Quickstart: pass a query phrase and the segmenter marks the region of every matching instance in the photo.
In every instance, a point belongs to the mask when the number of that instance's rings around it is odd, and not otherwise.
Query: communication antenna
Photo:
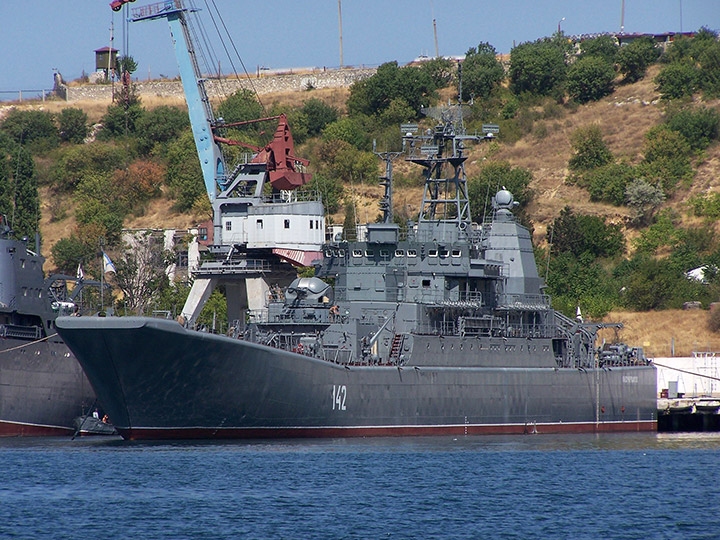
[[[343,67],[343,55],[342,32],[342,23],[341,4],[341,0],[338,0],[338,5],[339,27],[339,40],[340,62],[340,69],[344,68]]]

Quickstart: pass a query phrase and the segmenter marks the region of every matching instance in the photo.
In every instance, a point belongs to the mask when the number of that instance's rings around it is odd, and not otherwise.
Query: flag
[[[83,280],[84,278],[84,273],[81,266],[81,262],[80,264],[79,262],[77,270],[76,277],[79,280]]]
[[[102,254],[103,262],[103,272],[106,273],[111,272],[115,273],[116,271],[115,267],[113,263],[106,253],[103,250]]]
[[[581,311],[579,304],[577,307],[576,318],[578,321],[583,322],[583,319]]]

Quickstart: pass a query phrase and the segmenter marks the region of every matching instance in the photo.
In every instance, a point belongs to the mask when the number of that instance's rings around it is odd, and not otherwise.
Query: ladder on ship
[[[392,342],[388,360],[389,360],[389,363],[398,363],[402,351],[405,338],[405,334],[395,334]]]

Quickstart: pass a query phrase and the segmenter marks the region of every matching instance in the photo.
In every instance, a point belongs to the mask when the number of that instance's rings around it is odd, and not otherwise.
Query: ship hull
[[[92,388],[75,358],[63,342],[42,341],[30,343],[26,340],[11,338],[0,338],[0,436],[65,436],[74,434],[74,419],[85,412],[93,405],[95,398]]]
[[[650,366],[589,370],[522,367],[412,367],[412,358],[405,367],[343,365],[232,338],[187,330],[172,321],[132,317],[124,318],[61,318],[56,322],[60,333],[78,358],[98,396],[99,401],[120,434],[128,439],[321,437],[504,433],[553,433],[609,431],[648,431],[656,429],[655,369]]]

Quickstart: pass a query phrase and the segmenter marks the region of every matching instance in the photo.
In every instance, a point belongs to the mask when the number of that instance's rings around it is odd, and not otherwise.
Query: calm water
[[[200,443],[190,442],[158,444],[129,443],[113,438],[75,439],[0,439],[0,538],[417,538],[720,539],[720,434],[625,434],[600,435],[374,439],[352,439],[308,441]]]

